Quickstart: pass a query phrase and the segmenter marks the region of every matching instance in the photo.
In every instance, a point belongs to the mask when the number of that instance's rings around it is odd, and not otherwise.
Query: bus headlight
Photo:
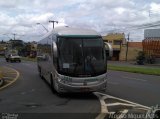
[[[103,77],[100,79],[100,82],[104,82],[107,78],[107,75]]]
[[[72,82],[72,79],[68,77],[58,77],[58,82],[69,84]]]
[[[58,82],[61,82],[62,81],[61,78],[58,77]]]

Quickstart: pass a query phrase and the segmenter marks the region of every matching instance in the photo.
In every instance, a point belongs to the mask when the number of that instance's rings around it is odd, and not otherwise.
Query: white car
[[[21,57],[19,55],[15,54],[9,54],[7,59],[6,57],[6,59],[7,63],[8,61],[13,62],[18,62],[16,61],[21,62]]]

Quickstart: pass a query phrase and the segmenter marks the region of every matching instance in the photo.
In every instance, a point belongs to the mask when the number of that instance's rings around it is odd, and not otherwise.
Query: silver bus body
[[[44,77],[51,86],[51,88],[55,90],[60,93],[61,92],[90,92],[94,91],[105,90],[107,85],[107,63],[106,59],[105,48],[101,35],[96,32],[92,30],[81,29],[66,27],[59,27],[61,28],[56,28],[52,31],[44,36],[38,43],[37,62],[39,73],[41,77]],[[87,64],[85,59],[88,52],[90,52],[98,58],[92,62],[91,60],[89,64],[91,68],[87,70],[86,65]]]

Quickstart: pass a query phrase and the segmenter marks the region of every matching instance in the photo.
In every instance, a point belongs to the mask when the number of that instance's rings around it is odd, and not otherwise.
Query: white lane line
[[[128,103],[135,105],[136,107],[140,107],[150,110],[151,108],[140,104],[136,103],[126,100],[112,96],[102,93],[98,92],[95,92],[98,94],[107,96],[107,98],[111,98],[115,99]]]
[[[114,103],[106,104],[106,106],[116,106],[121,105],[126,106],[130,106],[134,107],[136,105],[131,104],[121,103],[116,102],[118,103]]]
[[[121,76],[123,77],[122,78],[135,80],[146,82],[148,80],[138,78],[130,77]]]
[[[124,111],[123,110],[121,114],[118,118],[117,116],[117,119],[122,119],[128,111],[126,108]]]
[[[130,106],[135,109],[139,109],[147,111],[151,109],[151,108],[140,104],[136,103],[126,100],[119,98],[109,95],[99,92],[94,92],[94,96],[95,95],[99,98],[101,105],[101,110],[100,114],[95,118],[98,119],[102,119],[106,118],[107,114],[110,116],[110,115],[114,115],[116,113],[113,111],[109,112],[108,108],[106,107],[113,106],[118,106],[116,105],[125,106]],[[123,117],[127,114],[125,113],[128,113],[128,109],[126,108],[125,110],[121,111],[120,110],[121,114],[117,117],[116,118],[116,119],[120,119],[125,118]],[[114,99],[119,100],[115,103],[111,103],[107,104],[107,99]],[[119,101],[121,102],[118,102]],[[125,103],[122,103],[123,102]]]
[[[98,92],[94,92],[95,95],[99,98],[101,105],[101,110],[100,114],[94,119],[104,119],[108,113],[108,110],[105,102],[104,99],[101,99],[105,97],[101,97],[101,96],[96,93]]]
[[[135,109],[141,110],[145,110],[148,111],[148,109],[143,108],[139,107],[135,107]]]

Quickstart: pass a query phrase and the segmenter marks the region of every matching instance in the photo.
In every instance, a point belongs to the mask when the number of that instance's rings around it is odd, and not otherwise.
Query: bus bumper
[[[61,92],[88,92],[101,91],[106,90],[107,86],[107,80],[103,80],[105,81],[92,85],[88,85],[90,84],[83,86],[75,86],[71,84],[66,84],[59,82],[58,81],[58,86]]]

